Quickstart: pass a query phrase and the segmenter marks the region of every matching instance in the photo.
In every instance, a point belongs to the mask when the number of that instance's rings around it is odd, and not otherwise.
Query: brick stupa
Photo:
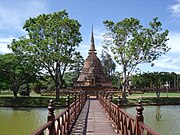
[[[108,90],[112,90],[112,83],[108,81],[108,80],[105,75],[103,71],[103,69],[100,61],[96,54],[97,54],[96,51],[95,47],[94,38],[93,30],[92,28],[91,39],[91,43],[89,51],[88,55],[89,54],[84,63],[84,65],[79,77],[74,85],[76,88],[80,88],[80,89],[88,91],[88,93],[92,93],[96,92],[100,90],[101,91]]]

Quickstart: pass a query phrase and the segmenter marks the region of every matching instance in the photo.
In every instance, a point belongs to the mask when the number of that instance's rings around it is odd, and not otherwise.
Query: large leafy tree
[[[36,68],[27,58],[28,57],[23,57],[17,56],[13,54],[3,54],[5,55],[0,55],[0,77],[4,78],[2,79],[4,80],[0,83],[6,84],[6,89],[10,89],[12,90],[14,94],[14,98],[16,98],[19,89],[22,85],[31,83],[35,81],[38,74],[38,70]]]
[[[167,39],[168,32],[167,30],[163,31],[162,30],[162,25],[160,21],[158,21],[158,18],[154,18],[152,22],[149,23],[149,27],[143,27],[143,25],[141,25],[140,21],[136,19],[131,17],[132,18],[126,18],[123,20],[116,23],[112,21],[107,21],[109,20],[104,21],[104,24],[108,31],[104,36],[105,38],[104,40],[106,44],[105,44],[104,48],[106,49],[110,49],[113,54],[114,54],[114,58],[117,63],[122,66],[123,74],[123,98],[126,98],[125,94],[126,90],[128,87],[129,78],[132,73],[136,68],[138,64],[145,63],[151,63],[151,65],[153,61],[158,59],[162,54],[164,54],[169,51],[170,48],[167,46],[167,42],[168,38]]]
[[[79,33],[80,26],[79,22],[77,20],[71,19],[68,17],[68,13],[65,11],[59,11],[61,12],[56,12],[52,14],[46,14],[40,15],[34,18],[29,18],[31,19],[27,20],[23,28],[28,32],[29,39],[22,39],[22,38],[18,41],[14,40],[11,45],[10,47],[15,51],[20,52],[24,55],[32,55],[35,62],[48,72],[52,79],[55,85],[56,89],[56,99],[59,99],[59,91],[61,87],[62,87],[64,82],[63,77],[66,70],[68,66],[72,61],[72,56],[76,53],[75,49],[81,41],[82,39],[80,32]],[[24,41],[29,41],[27,42],[29,43],[25,42]]]

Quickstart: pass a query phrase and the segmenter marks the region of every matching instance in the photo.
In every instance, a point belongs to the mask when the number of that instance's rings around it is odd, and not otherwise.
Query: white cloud
[[[180,53],[180,33],[170,32],[169,35],[169,39],[167,43],[170,48],[171,48],[170,52],[176,53]]]
[[[162,68],[162,70],[174,71],[179,72],[180,72],[180,67],[179,69],[180,65],[180,33],[174,32],[170,32],[169,35],[169,39],[167,43],[167,44],[171,49],[167,54],[160,57],[160,59],[155,61],[155,65],[154,67]]]
[[[169,6],[169,9],[172,14],[176,17],[180,17],[180,0],[176,0],[176,4]]]
[[[6,46],[11,43],[14,38],[15,37],[8,37],[6,38],[0,38],[0,53],[4,54],[7,53],[11,53],[12,51]]]
[[[159,60],[155,61],[155,67],[156,67],[172,70],[180,70],[179,67],[180,63],[179,65],[180,61],[180,57],[175,57],[169,56],[165,55],[167,56],[162,56]]]
[[[21,1],[13,2],[12,1],[10,5],[10,2],[8,2],[0,3],[0,29],[15,29],[13,28],[19,29],[21,30],[26,19],[30,18],[28,17],[33,17],[39,15],[41,13],[45,13],[46,11],[46,6],[45,2],[34,0],[32,0],[27,2]],[[7,6],[4,6],[5,5]]]
[[[38,15],[43,13],[47,13],[47,3],[44,1],[38,0],[31,0],[27,1],[10,1],[12,2],[6,1],[1,1],[0,4],[0,30],[1,34],[0,39],[0,53],[8,53],[12,52],[7,48],[7,45],[11,43],[13,41],[11,40],[18,37],[13,37],[10,35],[8,34],[10,33],[13,35],[17,35],[17,33],[22,32],[24,33],[25,32],[22,28],[25,21],[26,20],[30,17],[34,17]]]
[[[103,39],[104,39],[103,35],[106,33],[105,29],[104,29],[101,27],[95,27],[94,30],[94,36],[95,40],[100,41],[102,44]]]
[[[102,36],[104,35],[106,31],[101,27],[94,27],[94,36],[96,48],[98,57],[100,58],[101,52],[103,48],[104,43],[103,42],[104,37]]]
[[[149,65],[149,67],[150,70],[154,70],[154,72],[157,68],[161,70],[162,71],[167,71],[171,72],[175,71],[176,72],[180,72],[180,67],[179,69],[180,65],[180,33],[172,32],[170,32],[169,35],[169,39],[167,43],[167,44],[171,49],[166,55],[162,55],[158,60],[154,61],[155,65],[153,68],[150,68],[150,65],[144,64],[146,65],[142,67],[144,68],[140,68],[146,70]]]

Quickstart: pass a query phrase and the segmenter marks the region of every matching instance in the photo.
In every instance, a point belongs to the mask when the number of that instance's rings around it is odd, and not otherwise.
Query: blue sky
[[[34,17],[43,13],[52,13],[58,11],[65,10],[69,13],[69,17],[78,20],[81,25],[81,32],[83,39],[78,49],[82,54],[85,58],[88,54],[88,51],[90,43],[90,36],[92,25],[93,24],[94,28],[95,42],[98,55],[100,55],[103,43],[103,37],[102,35],[106,32],[103,23],[104,20],[111,20],[115,22],[120,21],[125,18],[133,17],[139,19],[144,26],[148,26],[148,22],[152,20],[155,16],[159,18],[163,25],[163,29],[169,30],[169,37],[168,46],[172,48],[166,55],[161,57],[159,60],[154,62],[156,66],[152,67],[147,64],[143,64],[139,66],[140,70],[145,72],[150,71],[166,71],[180,73],[180,0],[0,0],[0,53],[2,54],[10,52],[7,48],[7,44],[11,43],[12,39],[17,38],[20,36],[23,36],[27,34],[22,28],[25,21],[30,17]],[[120,67],[116,70],[120,71]]]

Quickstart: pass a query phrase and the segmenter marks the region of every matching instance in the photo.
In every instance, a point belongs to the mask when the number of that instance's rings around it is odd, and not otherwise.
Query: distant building
[[[89,51],[89,54],[84,63],[84,65],[79,77],[74,85],[74,88],[79,89],[85,90],[89,93],[94,93],[98,91],[112,90],[112,83],[108,81],[108,80],[105,75],[103,71],[103,69],[100,61],[96,54],[97,54],[96,52],[94,40],[93,30],[92,29],[91,39],[91,43]]]

